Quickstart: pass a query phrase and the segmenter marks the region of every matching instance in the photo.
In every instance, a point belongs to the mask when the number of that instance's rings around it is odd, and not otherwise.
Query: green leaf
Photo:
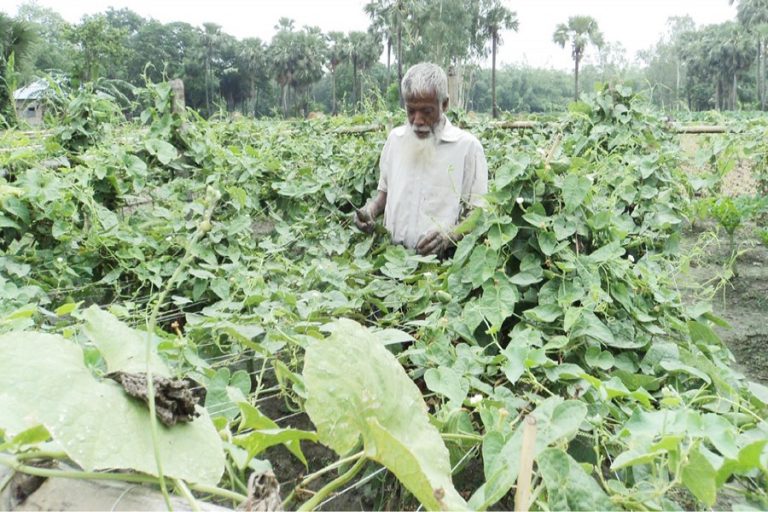
[[[469,502],[470,509],[483,510],[499,501],[515,484],[519,470],[519,457],[522,447],[522,425],[520,424],[498,453],[494,455],[483,449],[485,469],[486,482],[474,493]],[[534,451],[535,458],[550,445],[562,439],[571,439],[577,432],[587,413],[587,409],[584,403],[574,400],[563,401],[561,397],[551,397],[541,402],[532,414],[536,418],[538,431]]]
[[[563,195],[563,199],[566,211],[570,212],[582,204],[588,193],[592,184],[588,178],[571,174],[565,178],[562,187]]]
[[[230,368],[219,368],[213,376],[206,384],[206,389],[205,406],[211,416],[221,416],[231,420],[237,416],[239,410],[238,404],[247,401],[247,396],[250,391],[251,384],[249,374],[243,370],[239,370],[231,375]]]
[[[21,230],[21,226],[17,223],[5,215],[0,212],[0,228],[11,228]]]
[[[587,311],[582,311],[579,319],[575,324],[570,334],[572,339],[580,337],[586,337],[594,339],[607,346],[612,346],[616,343],[613,334],[610,330],[594,313]]]
[[[694,496],[708,506],[712,506],[715,502],[717,494],[716,477],[716,472],[707,458],[699,451],[698,446],[696,446],[689,451],[687,463],[683,466],[681,475],[683,484],[689,489]]]
[[[84,332],[96,346],[106,362],[108,372],[122,371],[128,373],[143,373],[148,371],[146,355],[146,345],[150,334],[132,329],[111,314],[102,310],[97,305],[92,305],[84,311],[82,315],[86,322],[83,328]],[[153,336],[153,349],[150,355],[149,371],[154,375],[166,377],[171,377],[171,371],[159,357],[154,349],[155,341]]]
[[[425,382],[428,388],[432,391],[447,397],[454,407],[460,407],[467,396],[469,391],[469,383],[461,375],[451,368],[447,367],[438,368],[431,368],[426,371],[424,375]]]
[[[563,240],[574,234],[577,230],[577,222],[569,216],[566,217],[558,216],[553,223],[553,227],[555,235],[558,241]]]
[[[490,250],[497,251],[503,246],[515,238],[518,232],[518,227],[510,222],[508,223],[494,223],[489,229],[487,234]]]
[[[520,177],[524,175],[526,168],[531,164],[531,158],[527,155],[523,154],[516,158],[506,160],[504,165],[500,166],[497,170],[493,182],[496,189],[500,190]]]
[[[178,158],[178,153],[175,147],[169,143],[158,139],[150,139],[145,142],[145,147],[150,154],[157,157],[160,162],[165,165]]]
[[[708,326],[701,322],[692,320],[687,322],[691,338],[694,343],[719,347],[721,345],[721,341],[718,335]]]
[[[542,323],[552,323],[563,314],[562,309],[556,304],[544,304],[528,310],[524,311],[523,315],[527,318],[534,321]]]
[[[145,162],[135,155],[130,154],[126,154],[123,159],[123,162],[129,174],[145,175],[147,171],[147,166]]]
[[[415,339],[409,334],[401,330],[392,328],[375,331],[374,333],[383,345],[388,345],[415,341]]]
[[[625,253],[625,249],[621,246],[619,242],[612,242],[594,251],[584,258],[589,261],[598,264],[608,262],[608,261],[620,258]]]
[[[488,281],[483,287],[483,295],[478,299],[477,304],[478,309],[492,327],[500,327],[504,320],[511,315],[514,311],[515,306],[519,299],[517,289],[503,273],[499,272],[494,277],[493,281]]]
[[[54,313],[60,317],[70,314],[77,309],[82,302],[71,302],[62,305],[55,309]]]
[[[426,406],[419,390],[396,359],[381,343],[374,334],[353,321],[341,318],[337,323],[330,338],[313,343],[307,348],[303,373],[307,392],[306,411],[316,426],[320,440],[341,455],[347,454],[356,447],[361,437],[366,456],[382,464],[395,474],[404,486],[429,510],[446,509],[466,509],[466,503],[455,490],[451,481],[451,467],[448,452],[437,430],[430,422]]]
[[[743,474],[758,468],[764,468],[761,462],[762,453],[768,443],[768,439],[762,439],[744,446],[739,452],[737,459],[726,459],[722,466],[718,469],[717,484],[719,486],[723,485],[733,474]]]
[[[217,277],[210,282],[210,288],[220,299],[224,300],[228,300],[230,296],[230,287],[229,282],[226,278]]]
[[[587,363],[592,367],[599,368],[605,370],[612,368],[614,364],[614,357],[609,351],[602,351],[598,346],[590,346],[586,351],[585,358]]]
[[[472,252],[465,271],[465,281],[471,282],[473,287],[480,287],[485,281],[493,276],[496,270],[497,258],[497,253],[484,245],[478,245]]]
[[[527,347],[517,346],[507,346],[503,352],[507,359],[501,369],[511,384],[515,384],[525,370],[525,364],[529,350]]]
[[[547,505],[550,510],[611,510],[615,508],[611,501],[594,478],[590,477],[579,464],[570,455],[559,449],[551,448],[542,452],[536,459],[540,475],[547,490]]]
[[[554,232],[550,231],[539,231],[537,235],[538,244],[542,252],[545,256],[550,256],[556,252],[559,248],[557,238]]]
[[[543,280],[542,272],[535,273],[530,271],[524,271],[516,274],[509,279],[510,283],[519,286],[528,286],[539,282]]]
[[[51,437],[51,435],[43,425],[36,425],[13,436],[10,441],[4,443],[0,443],[0,451],[9,451],[20,448],[26,445],[36,445],[48,441]]]
[[[271,446],[282,444],[307,467],[307,461],[301,449],[300,440],[308,440],[316,443],[318,439],[317,433],[291,428],[282,428],[269,418],[261,413],[257,408],[247,403],[240,402],[239,406],[241,411],[241,421],[239,427],[240,432],[248,430],[247,434],[237,435],[233,440],[236,445],[246,449],[249,460]]]
[[[0,336],[0,390],[13,392],[0,392],[0,427],[13,435],[42,424],[71,459],[86,471],[126,469],[157,475],[152,442],[149,413],[145,404],[128,396],[118,384],[110,380],[97,381],[85,366],[82,349],[71,341],[60,336],[40,333],[17,332]],[[165,476],[216,486],[224,470],[224,455],[218,433],[204,410],[198,407],[200,416],[191,422],[168,427],[158,426],[159,448]]]

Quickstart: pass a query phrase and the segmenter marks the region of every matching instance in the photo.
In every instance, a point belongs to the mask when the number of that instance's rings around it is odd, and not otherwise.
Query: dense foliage
[[[18,393],[3,385],[0,403],[23,418],[30,418],[28,394],[37,383],[56,393],[46,375],[57,373],[29,348],[73,345],[84,350],[86,367],[70,354],[68,362],[85,389],[89,370],[98,380],[142,352],[130,344],[150,340],[162,363],[157,375],[190,376],[207,388],[206,410],[194,432],[210,447],[207,425],[216,425],[228,469],[218,484],[230,494],[199,488],[237,502],[251,473],[263,471],[267,447],[281,444],[314,470],[318,461],[305,458],[307,443],[321,441],[360,471],[372,460],[386,467],[408,489],[380,507],[403,508],[413,496],[429,508],[510,506],[522,443],[521,420],[532,413],[539,423],[533,507],[545,509],[649,509],[712,506],[727,486],[732,501],[766,507],[768,390],[731,370],[729,352],[711,329],[718,321],[706,304],[684,305],[674,283],[680,231],[694,186],[681,171],[679,151],[661,118],[627,88],[605,88],[538,130],[513,131],[456,117],[482,140],[493,176],[488,208],[473,217],[453,258],[441,262],[390,244],[383,231],[370,238],[354,230],[349,214],[373,192],[384,131],[354,133],[350,125],[374,121],[388,126],[403,120],[387,115],[302,121],[203,120],[192,112],[173,113],[169,85],[160,82],[141,91],[143,114],[127,123],[114,96],[84,89],[63,100],[56,129],[36,134],[6,130],[0,142],[0,332],[0,343],[28,342],[4,363],[4,379],[25,379]],[[65,445],[63,457],[87,470],[123,466],[154,475],[152,460],[82,458],[102,438],[62,428],[57,410],[39,418],[45,428],[22,431],[21,420],[0,418],[1,462],[18,468],[22,461],[50,455],[44,443],[52,437]],[[318,432],[280,425],[258,405],[275,396],[309,414]],[[195,468],[162,451],[168,475],[210,485],[216,457]],[[97,405],[82,417],[98,417],[105,404]],[[142,452],[125,427],[124,442]],[[122,332],[123,346],[111,343],[114,332]],[[134,410],[112,395],[109,404]]]
[[[405,68],[419,61],[434,61],[458,77],[450,92],[453,107],[480,112],[539,112],[564,110],[575,93],[592,91],[595,82],[620,82],[642,92],[655,104],[667,110],[765,109],[765,43],[761,27],[768,16],[763,0],[739,0],[737,20],[698,28],[690,17],[671,18],[658,43],[637,55],[627,55],[620,42],[604,41],[591,12],[552,22],[553,49],[558,44],[574,58],[574,73],[559,70],[531,68],[525,64],[496,68],[496,54],[508,31],[528,22],[496,0],[441,0],[438,8],[424,0],[371,0],[363,7],[371,22],[367,31],[322,33],[317,27],[296,27],[292,19],[274,20],[276,32],[269,42],[254,37],[238,40],[213,22],[195,26],[182,22],[162,23],[122,8],[84,16],[78,23],[69,24],[56,11],[30,3],[21,5],[15,19],[0,12],[0,32],[13,37],[0,37],[0,110],[5,124],[15,125],[9,102],[13,91],[42,77],[66,77],[74,84],[106,78],[143,86],[145,76],[155,81],[180,77],[185,83],[186,103],[206,117],[225,110],[259,117],[277,114],[305,116],[310,110],[330,113],[359,111],[366,103],[395,110],[399,102],[396,90]]]

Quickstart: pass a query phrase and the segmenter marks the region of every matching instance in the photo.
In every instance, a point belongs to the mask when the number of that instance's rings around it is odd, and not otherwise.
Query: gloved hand
[[[417,252],[422,255],[427,255],[432,254],[439,255],[451,246],[455,244],[454,238],[451,233],[445,233],[438,231],[431,231],[426,234],[418,243],[416,247]]]
[[[367,205],[361,208],[360,208],[355,211],[355,216],[354,220],[357,227],[359,229],[365,233],[372,233],[375,227],[375,220],[369,209]]]

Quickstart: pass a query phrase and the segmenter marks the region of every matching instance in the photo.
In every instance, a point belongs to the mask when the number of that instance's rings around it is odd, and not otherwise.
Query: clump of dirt
[[[189,379],[170,379],[158,376],[153,376],[153,383],[156,417],[167,426],[172,426],[179,422],[192,422],[199,414],[195,408],[201,398],[192,391],[195,383]],[[149,397],[147,390],[147,373],[130,373],[117,371],[105,375],[121,385],[127,394],[148,404]]]

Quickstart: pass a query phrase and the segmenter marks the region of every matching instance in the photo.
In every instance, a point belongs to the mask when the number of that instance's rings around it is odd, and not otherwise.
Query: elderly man
[[[487,191],[487,164],[482,146],[474,136],[452,125],[444,114],[448,106],[447,81],[445,73],[439,66],[429,63],[420,63],[410,68],[402,79],[402,91],[409,124],[395,128],[389,135],[380,158],[380,175],[377,195],[355,212],[355,223],[359,229],[369,233],[373,230],[376,218],[383,212],[385,226],[394,241],[425,255],[432,254],[442,255],[461,238],[454,230],[459,222],[474,207],[482,206],[484,195]]]

